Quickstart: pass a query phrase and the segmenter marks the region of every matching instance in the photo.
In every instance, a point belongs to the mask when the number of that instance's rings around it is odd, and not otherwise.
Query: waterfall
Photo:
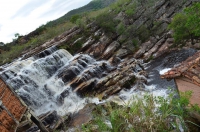
[[[51,110],[57,110],[58,114],[63,115],[69,112],[73,112],[83,107],[83,105],[89,100],[80,98],[73,90],[69,82],[77,76],[83,74],[83,72],[88,70],[88,67],[92,67],[92,65],[98,65],[99,62],[96,62],[94,59],[87,55],[81,55],[79,54],[73,57],[69,52],[63,49],[56,50],[55,48],[50,48],[36,55],[25,60],[19,60],[14,62],[7,67],[1,74],[2,79],[13,88],[15,92],[19,95],[30,108],[34,110],[37,115],[44,113]],[[87,75],[83,75],[86,80],[93,77],[88,75]],[[97,68],[94,72],[102,72],[101,68]],[[92,73],[97,74],[99,73]]]
[[[79,96],[92,92],[99,94],[106,92],[104,95],[110,94],[109,96],[118,91],[123,90],[117,95],[123,103],[127,100],[131,99],[134,94],[141,95],[147,92],[163,96],[167,95],[169,86],[171,90],[176,87],[174,81],[169,81],[160,79],[159,71],[168,68],[170,68],[167,60],[174,60],[173,65],[177,63],[181,58],[185,58],[195,52],[188,50],[175,54],[177,59],[173,56],[174,54],[170,54],[166,56],[158,58],[145,66],[142,61],[132,58],[121,60],[118,66],[113,66],[107,61],[97,61],[89,55],[83,54],[78,54],[73,56],[67,51],[63,49],[56,49],[54,46],[25,60],[21,60],[19,59],[2,67],[4,69],[0,73],[1,78],[20,96],[29,107],[35,111],[36,115],[42,114],[55,109],[60,115],[65,115],[66,113],[78,111],[84,107],[88,103],[99,103],[98,98],[82,98]],[[148,74],[148,78],[143,70],[146,67]],[[132,80],[135,80],[134,85],[128,83]],[[111,100],[114,101],[114,100],[111,96]]]

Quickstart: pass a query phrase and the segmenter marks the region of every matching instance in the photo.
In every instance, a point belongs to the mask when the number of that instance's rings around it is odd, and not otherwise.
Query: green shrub
[[[183,42],[181,41],[191,39],[192,43],[193,44],[194,44],[193,40],[196,38],[199,38],[200,36],[200,4],[199,2],[190,7],[185,8],[183,12],[175,15],[172,22],[169,26],[169,28],[173,30],[174,32],[173,36],[176,42]]]
[[[138,31],[137,29],[137,34],[139,38],[142,42],[145,42],[148,38],[149,40],[150,34],[150,32],[145,25],[141,25],[143,26],[139,27]]]
[[[122,23],[120,23],[117,27],[117,33],[120,35],[124,33],[126,29],[124,24]]]
[[[168,98],[156,97],[150,94],[147,94],[141,97],[134,96],[128,105],[120,106],[116,104],[107,103],[107,104],[102,106],[98,106],[94,112],[94,120],[87,124],[83,125],[82,130],[85,131],[93,131],[100,132],[104,131],[119,132],[132,132],[136,131],[138,132],[151,131],[156,132],[156,131],[160,132],[167,131],[165,132],[176,130],[174,131],[179,131],[180,125],[184,131],[188,131],[187,125],[184,120],[190,115],[188,114],[189,110],[188,107],[189,103],[189,99],[191,96],[191,92],[181,93],[181,98],[173,97],[176,95],[171,94]],[[199,110],[199,107],[195,108]]]
[[[130,17],[134,15],[135,14],[137,5],[136,2],[134,2],[130,4],[126,7],[126,12],[125,10],[126,15],[128,15]]]
[[[75,15],[74,15],[70,18],[70,22],[75,23],[76,23],[77,20],[81,18],[82,17],[78,14]]]
[[[97,25],[98,25],[106,32],[114,32],[116,31],[116,27],[118,23],[118,22],[115,18],[114,20],[115,15],[113,13],[109,12],[105,12],[103,13],[98,16],[97,15],[96,21]]]

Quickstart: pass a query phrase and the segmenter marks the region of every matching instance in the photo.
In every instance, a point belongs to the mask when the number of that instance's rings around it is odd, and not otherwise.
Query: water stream
[[[93,58],[87,55],[82,54],[78,54],[73,57],[68,51],[61,49],[57,50],[54,46],[36,55],[25,60],[17,60],[10,64],[5,66],[3,70],[0,75],[3,80],[14,89],[14,90],[37,115],[47,112],[51,110],[56,110],[58,114],[63,115],[69,112],[73,112],[77,111],[82,108],[88,103],[99,103],[99,100],[96,98],[82,98],[73,91],[76,87],[76,83],[72,84],[72,79],[81,77],[82,81],[86,81],[90,80],[94,78],[97,80],[102,77],[109,73],[113,68],[108,62],[104,61],[97,61]],[[167,95],[168,87],[176,88],[174,81],[168,81],[160,79],[160,71],[166,68],[172,68],[174,65],[192,55],[195,51],[191,49],[187,50],[169,54],[161,57],[150,63],[145,66],[149,74],[148,81],[146,85],[145,91],[136,91],[134,86],[129,90],[123,90],[117,95],[123,100],[127,100],[131,98],[133,94],[142,94],[146,91],[147,92],[151,92],[157,95],[163,96]]]
[[[148,94],[152,94],[155,96],[160,96],[166,98],[169,94],[170,93],[176,93],[177,91],[177,87],[175,82],[172,78],[172,80],[161,79],[160,76],[160,75],[169,70],[175,66],[186,60],[189,57],[193,55],[197,51],[194,49],[189,49],[184,49],[177,51],[172,51],[168,53],[166,53],[144,65],[145,69],[148,73],[147,83],[145,85],[145,90],[138,91],[135,85],[129,90],[123,90],[116,96],[111,97],[108,99],[116,102],[120,104],[128,103],[131,100],[129,99],[133,99],[133,96],[142,96],[148,93]]]
[[[60,115],[64,115],[68,112],[73,112],[83,107],[86,102],[88,103],[88,100],[80,98],[75,92],[72,92],[72,90],[69,86],[65,84],[67,80],[63,80],[60,75],[67,67],[71,66],[70,74],[68,78],[73,77],[73,75],[78,75],[84,68],[82,65],[86,66],[96,62],[92,58],[86,55],[78,55],[73,57],[70,53],[63,49],[57,50],[55,48],[51,48],[44,51],[37,55],[32,57],[25,60],[19,60],[14,62],[5,68],[1,75],[2,79],[9,85],[13,88],[16,93],[23,99],[28,106],[34,110],[37,115],[47,112],[51,110],[56,110]],[[79,58],[78,60],[83,63],[72,63],[73,58]],[[96,102],[96,99],[91,99],[92,102]],[[61,96],[63,98],[61,103],[60,99]]]

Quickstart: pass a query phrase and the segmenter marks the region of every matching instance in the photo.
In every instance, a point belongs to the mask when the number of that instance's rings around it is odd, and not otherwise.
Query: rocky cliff
[[[183,0],[173,1],[164,0],[156,2],[154,5],[147,8],[147,6],[139,5],[136,11],[132,16],[128,16],[122,11],[118,13],[114,19],[120,20],[124,24],[127,29],[128,34],[127,36],[125,32],[121,34],[114,32],[107,33],[104,29],[97,25],[95,21],[87,25],[85,29],[77,27],[72,28],[72,29],[49,41],[41,45],[36,48],[29,51],[25,51],[22,59],[25,59],[38,53],[52,46],[56,46],[61,48],[66,47],[70,51],[72,48],[74,53],[78,53],[85,54],[89,55],[93,57],[97,60],[107,60],[109,64],[104,63],[100,63],[96,66],[94,66],[94,70],[95,69],[101,68],[103,74],[98,74],[98,79],[94,79],[96,73],[92,73],[86,69],[83,74],[87,74],[90,76],[85,83],[84,76],[82,76],[72,79],[71,86],[73,86],[74,91],[82,93],[94,92],[102,97],[106,97],[115,93],[119,91],[124,87],[129,87],[136,84],[139,85],[144,83],[146,74],[144,71],[142,62],[134,59],[141,59],[145,61],[158,57],[164,53],[169,51],[170,46],[173,46],[174,40],[172,37],[172,32],[167,29],[168,25],[173,17],[176,13],[182,11],[183,8],[191,5],[195,0],[185,1]],[[60,76],[65,80],[64,78],[67,78],[70,69],[66,69]],[[132,3],[125,3],[126,7],[127,6]],[[132,71],[136,71],[138,76]],[[110,69],[109,67],[115,67]],[[134,42],[136,39],[137,43]],[[77,61],[76,59],[73,61]]]
[[[174,43],[172,32],[168,30],[168,25],[176,13],[182,11],[184,7],[188,7],[199,0],[179,0],[175,1],[171,0],[162,0],[156,2],[152,4],[147,1],[143,3],[138,2],[136,8],[132,1],[124,2],[120,4],[121,10],[117,11],[117,8],[112,8],[108,10],[108,14],[104,12],[103,19],[90,20],[88,24],[83,26],[75,27],[33,49],[26,50],[21,54],[22,56],[19,60],[8,65],[8,68],[2,69],[1,77],[8,83],[11,83],[14,88],[30,107],[35,108],[39,115],[46,110],[43,106],[48,104],[48,108],[54,110],[60,110],[67,109],[64,113],[65,115],[67,110],[74,106],[75,102],[80,102],[84,104],[88,102],[86,99],[82,99],[81,97],[98,97],[99,100],[106,99],[122,90],[127,90],[131,88],[135,91],[148,91],[151,89],[146,89],[149,76],[145,62],[155,59],[170,51]],[[131,7],[134,6],[135,10],[131,13],[126,10],[126,7]],[[111,24],[110,26],[100,24],[104,22]],[[67,49],[70,53],[69,53],[62,49]],[[74,94],[78,92],[78,96]],[[29,98],[33,99],[30,102]]]

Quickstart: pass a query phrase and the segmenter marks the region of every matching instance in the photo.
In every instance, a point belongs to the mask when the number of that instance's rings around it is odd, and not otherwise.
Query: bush
[[[77,20],[81,18],[81,17],[78,13],[77,15],[73,15],[70,19],[70,22],[75,23],[76,23]]]
[[[193,45],[194,43],[193,39],[200,37],[200,7],[200,3],[197,3],[192,6],[187,8],[185,8],[183,12],[176,15],[175,16],[173,19],[172,23],[169,26],[169,28],[173,30],[174,32],[173,36],[176,42],[183,42],[181,41],[191,39]]]
[[[143,42],[145,42],[148,38],[149,40],[150,34],[150,32],[145,25],[143,25],[138,29],[137,34],[138,36],[142,43]]]
[[[120,35],[124,33],[126,29],[124,24],[122,23],[120,23],[117,27],[117,33]]]
[[[94,120],[87,124],[83,125],[83,131],[94,131],[99,132],[104,131],[119,132],[131,132],[138,131],[136,132],[153,131],[153,132],[160,131],[179,131],[180,125],[184,131],[188,131],[187,125],[184,120],[188,116],[189,108],[188,110],[189,100],[191,96],[191,92],[186,92],[182,93],[180,98],[174,98],[175,95],[170,95],[168,98],[158,97],[148,94],[143,97],[139,97],[135,96],[133,98],[129,104],[124,106],[119,106],[116,104],[111,103],[107,103],[107,104],[102,106],[98,106],[94,112]]]
[[[9,47],[11,46],[7,44],[6,45],[0,46],[0,49],[4,51],[8,51],[12,48]]]
[[[126,12],[125,10],[126,15],[128,15],[130,17],[134,15],[135,14],[137,5],[136,2],[134,2],[130,4],[127,6]]]
[[[108,12],[105,12],[103,13],[98,16],[97,15],[96,21],[97,25],[98,25],[106,32],[116,32],[116,27],[118,23],[118,21],[114,19],[115,15],[112,13]]]

